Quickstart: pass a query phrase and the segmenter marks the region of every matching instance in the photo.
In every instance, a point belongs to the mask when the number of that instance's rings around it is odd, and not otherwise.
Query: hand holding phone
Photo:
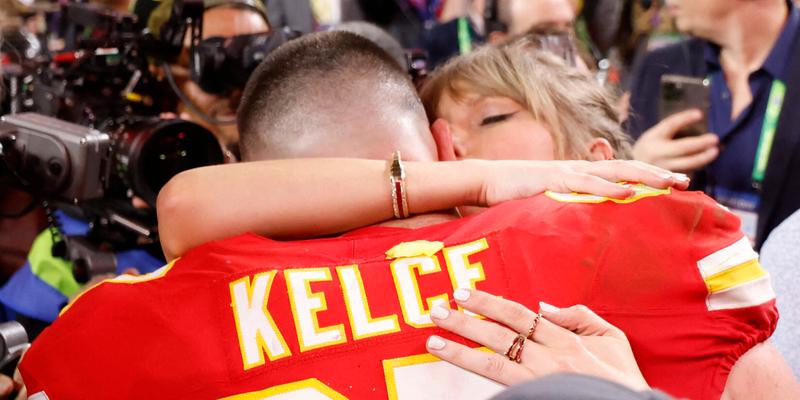
[[[661,120],[680,112],[691,109],[700,109],[703,113],[702,119],[685,127],[675,134],[674,139],[692,136],[699,136],[708,132],[708,123],[706,114],[709,107],[710,81],[706,79],[694,77],[675,75],[663,75],[661,79],[661,88],[659,108],[659,116]]]

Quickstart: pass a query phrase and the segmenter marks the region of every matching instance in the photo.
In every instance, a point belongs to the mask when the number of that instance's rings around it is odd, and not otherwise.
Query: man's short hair
[[[399,115],[410,115],[416,120],[427,122],[424,110],[407,73],[384,51],[370,40],[349,32],[332,31],[312,34],[290,41],[272,52],[252,74],[245,89],[237,115],[237,120],[240,133],[240,146],[243,160],[254,160],[270,158],[287,158],[309,156],[303,150],[349,140],[355,148],[363,138],[353,136],[353,132],[368,130],[370,123],[382,118],[382,122]]]
[[[354,33],[370,40],[376,44],[395,60],[402,69],[407,69],[407,60],[405,54],[405,50],[399,42],[385,30],[378,26],[372,23],[364,21],[349,21],[336,25],[330,29],[334,31],[344,31]]]

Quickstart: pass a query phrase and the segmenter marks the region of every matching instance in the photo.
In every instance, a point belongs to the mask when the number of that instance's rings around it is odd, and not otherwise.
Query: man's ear
[[[610,160],[614,158],[614,152],[613,148],[610,143],[606,139],[602,138],[593,138],[589,143],[589,155],[590,161],[597,161]]]
[[[441,118],[437,118],[431,126],[431,130],[437,149],[438,156],[440,161],[452,161],[457,160],[456,152],[453,143],[453,136],[448,122]]]

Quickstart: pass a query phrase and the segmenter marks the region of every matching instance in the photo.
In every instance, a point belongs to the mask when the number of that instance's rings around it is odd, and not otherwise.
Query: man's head
[[[576,6],[573,0],[497,0],[498,19],[507,27],[506,35],[519,35],[536,26],[546,26],[563,31],[572,31],[576,17]],[[496,34],[489,38],[495,43],[503,38]]]
[[[709,31],[714,29],[714,25],[719,25],[720,19],[726,17],[735,8],[735,4],[740,0],[709,0],[697,1],[675,0],[667,0],[667,7],[675,19],[675,23],[679,31],[685,33],[704,38],[709,38]]]
[[[376,44],[394,59],[401,68],[407,69],[407,62],[404,48],[400,42],[399,42],[385,30],[378,26],[372,23],[364,21],[349,21],[333,26],[330,30],[337,31],[344,31],[354,33],[370,40]]]
[[[436,160],[436,148],[431,135],[424,109],[408,76],[389,55],[368,39],[348,32],[321,32],[290,41],[271,53],[253,73],[245,89],[237,118],[241,136],[240,148],[243,160],[248,161],[282,158],[319,157],[347,157],[377,159],[387,159],[394,150],[400,150],[406,160]]]
[[[786,0],[780,0],[666,0],[666,6],[674,18],[678,30],[683,33],[713,41],[720,36],[720,30],[726,29],[729,24],[723,23],[733,16],[739,15],[746,18],[750,7],[762,8],[767,7],[786,7]],[[736,25],[742,23],[735,20]]]

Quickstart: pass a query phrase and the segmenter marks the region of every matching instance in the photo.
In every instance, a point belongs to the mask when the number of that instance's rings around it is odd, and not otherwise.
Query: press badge
[[[758,223],[758,208],[760,201],[760,196],[756,193],[747,193],[730,191],[725,189],[717,188],[716,193],[715,200],[727,208],[733,213],[739,217],[741,221],[741,229],[748,238],[753,246],[755,241]]]

